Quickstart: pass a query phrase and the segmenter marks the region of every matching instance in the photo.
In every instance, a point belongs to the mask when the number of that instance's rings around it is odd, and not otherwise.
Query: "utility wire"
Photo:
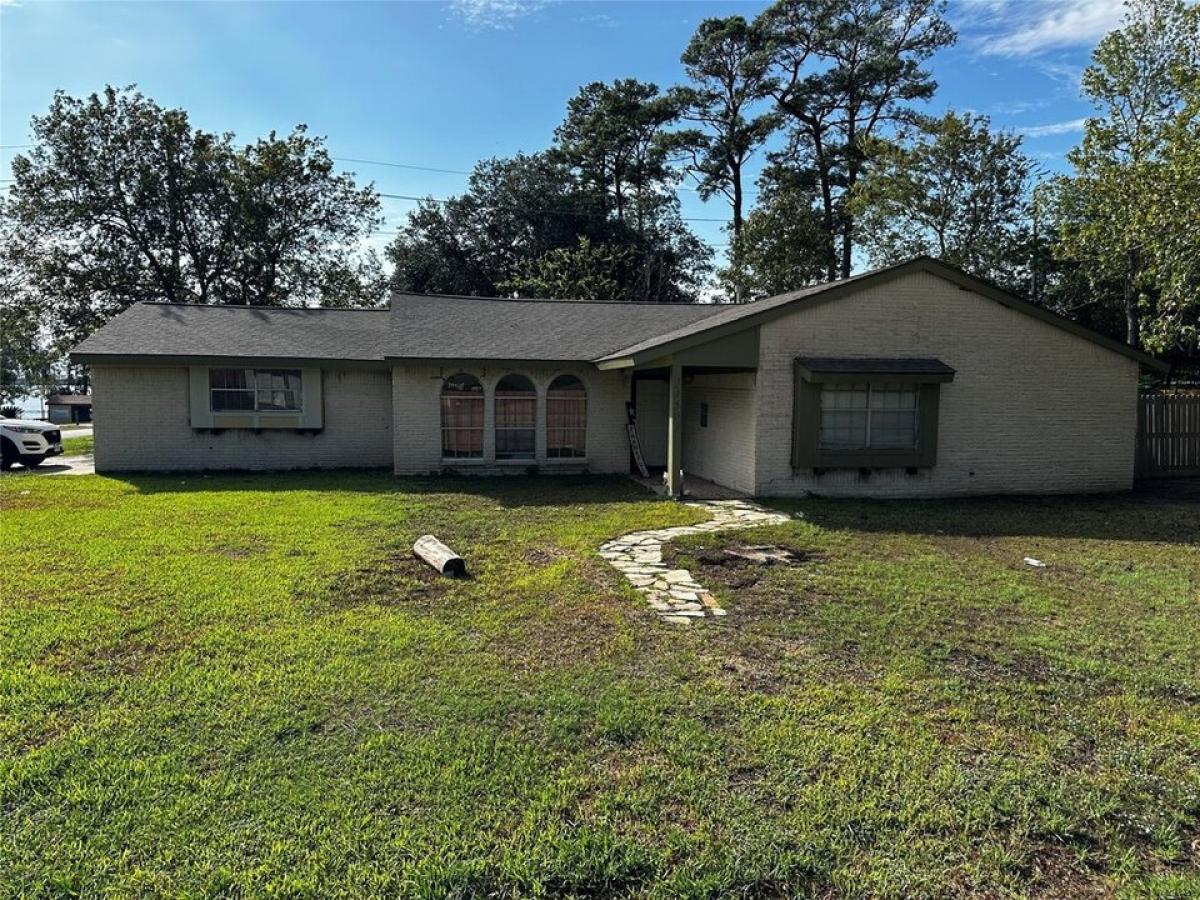
[[[580,217],[604,217],[605,213],[573,210],[528,208],[513,206],[500,208],[509,211],[537,214],[545,214],[575,216]],[[427,201],[442,204],[451,203],[451,199],[424,197],[378,192],[379,197],[415,202],[423,202]],[[724,218],[714,217],[679,217],[684,221],[710,222],[726,224],[730,221]]]
[[[449,174],[466,175],[471,175],[471,171],[449,169],[413,164],[389,162],[356,158],[332,156],[330,158],[335,161],[382,166],[394,168]]]

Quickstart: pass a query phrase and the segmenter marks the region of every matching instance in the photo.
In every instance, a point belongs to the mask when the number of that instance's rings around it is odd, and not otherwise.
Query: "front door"
[[[668,405],[669,395],[667,380],[638,378],[634,380],[634,401],[636,413],[638,433],[645,463],[650,468],[665,468],[667,463],[667,447]]]

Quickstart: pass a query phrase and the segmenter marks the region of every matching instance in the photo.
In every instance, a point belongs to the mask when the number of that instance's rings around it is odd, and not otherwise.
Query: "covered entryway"
[[[602,370],[632,370],[629,402],[636,412],[638,438],[648,468],[661,460],[665,466],[668,495],[682,497],[684,472],[743,493],[754,493],[755,381],[758,366],[759,328],[736,323],[727,333],[682,336],[665,355],[661,346],[601,360],[597,365]]]

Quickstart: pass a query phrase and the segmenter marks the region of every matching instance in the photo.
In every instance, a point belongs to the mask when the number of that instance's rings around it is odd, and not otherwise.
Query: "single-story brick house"
[[[95,459],[98,471],[389,466],[398,474],[513,471],[627,473],[634,464],[626,425],[632,409],[646,464],[666,468],[670,489],[678,492],[682,472],[748,493],[908,496],[1125,490],[1133,483],[1138,371],[1161,366],[1150,357],[935,260],[922,259],[742,305],[660,305],[395,294],[388,310],[292,309],[140,304],[118,316],[74,349],[73,360],[90,365],[96,414]]]

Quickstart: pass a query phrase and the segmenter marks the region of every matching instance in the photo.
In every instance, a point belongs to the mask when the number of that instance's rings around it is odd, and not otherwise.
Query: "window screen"
[[[299,369],[255,369],[223,368],[209,370],[211,408],[213,412],[300,411],[302,407],[302,377]]]
[[[824,449],[912,449],[917,445],[917,387],[910,385],[876,385],[855,384],[851,385],[826,385],[821,389],[820,447]]]

